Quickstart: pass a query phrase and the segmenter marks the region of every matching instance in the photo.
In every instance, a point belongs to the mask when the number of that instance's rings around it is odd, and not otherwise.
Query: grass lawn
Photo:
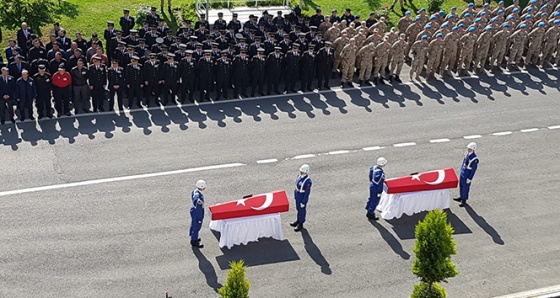
[[[103,31],[106,27],[106,21],[111,20],[116,22],[118,27],[118,22],[124,8],[131,9],[131,15],[135,15],[140,4],[144,4],[154,6],[159,8],[161,2],[157,0],[122,0],[118,1],[108,0],[65,0],[70,3],[76,5],[79,15],[74,18],[63,17],[59,20],[62,27],[66,29],[69,37],[74,38],[74,33],[78,31],[82,33],[85,38],[89,38],[93,32],[97,32],[102,39]],[[304,0],[303,13],[310,15],[315,14],[315,7],[321,7],[325,16],[330,15],[330,11],[334,8],[338,9],[339,15],[341,15],[346,7],[351,7],[353,15],[360,14],[363,20],[367,19],[371,11],[383,10],[385,6],[391,4],[391,0]],[[446,12],[453,6],[457,6],[460,12],[466,6],[466,2],[462,0],[446,0],[442,7]],[[413,4],[405,5],[406,9],[411,10],[413,13],[423,7],[427,7],[428,0],[414,0]],[[390,20],[394,25],[402,15],[400,11],[400,4],[396,3],[395,9],[396,13],[389,13]],[[2,43],[2,47],[6,46],[8,38],[15,37],[15,31],[4,30],[4,38]],[[45,38],[47,39],[49,27],[41,28]],[[181,1],[175,0],[172,5],[180,5],[186,2],[185,0]],[[291,0],[292,6],[298,5],[300,0]],[[477,0],[476,4],[481,5],[483,1]],[[189,2],[195,0],[186,0]]]

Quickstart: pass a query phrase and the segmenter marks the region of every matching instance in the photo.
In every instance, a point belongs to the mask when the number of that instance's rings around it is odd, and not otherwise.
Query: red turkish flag
[[[453,168],[445,168],[443,169],[430,171],[408,176],[388,179],[384,180],[388,188],[387,193],[392,194],[399,193],[423,191],[456,188],[458,184],[458,178]]]
[[[218,204],[209,207],[211,214],[211,220],[218,220],[243,217],[268,214],[274,213],[285,212],[289,211],[289,203],[287,195],[283,189],[271,192],[237,200]]]

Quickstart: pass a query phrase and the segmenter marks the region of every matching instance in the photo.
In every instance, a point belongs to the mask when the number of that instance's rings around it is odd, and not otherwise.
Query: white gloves
[[[377,194],[377,197],[380,198],[381,196],[381,194]]]
[[[467,184],[470,184],[471,182],[470,178],[469,180],[468,178],[466,181]]]
[[[300,208],[305,208],[306,205],[302,203],[300,204]]]

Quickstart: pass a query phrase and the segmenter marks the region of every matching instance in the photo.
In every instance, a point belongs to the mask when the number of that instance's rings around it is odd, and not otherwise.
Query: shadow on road
[[[221,270],[229,269],[229,263],[232,261],[238,261],[242,259],[247,267],[293,261],[299,260],[299,257],[288,240],[279,241],[271,238],[262,238],[257,242],[251,242],[246,245],[234,245],[231,249],[225,248],[221,248],[223,255],[215,257]]]
[[[327,275],[331,275],[332,273],[330,266],[328,262],[324,257],[321,251],[313,241],[309,233],[306,229],[301,229],[301,233],[304,243],[305,250],[314,261],[314,262],[321,267],[321,272]]]
[[[386,221],[393,226],[393,230],[401,240],[414,239],[415,237],[415,230],[416,224],[420,221],[424,219],[428,212],[424,211],[410,216],[404,215],[398,219],[391,219]],[[473,232],[464,224],[462,220],[457,217],[449,208],[444,210],[447,214],[448,221],[453,228],[455,232],[454,234],[469,234]]]
[[[496,244],[503,245],[505,244],[498,232],[481,216],[477,214],[475,210],[469,205],[467,204],[465,208],[467,212],[471,217],[478,225],[481,228],[490,236],[491,236],[493,240]]]
[[[192,249],[194,254],[197,258],[199,263],[199,267],[200,271],[204,274],[206,281],[207,285],[211,287],[214,291],[218,292],[218,289],[222,287],[222,284],[219,283],[217,275],[213,266],[211,263],[198,248],[193,247]]]
[[[399,255],[402,259],[408,260],[410,258],[410,254],[403,250],[402,246],[398,240],[384,227],[376,221],[375,220],[371,220],[369,221],[379,232],[382,237],[392,249],[395,253]]]

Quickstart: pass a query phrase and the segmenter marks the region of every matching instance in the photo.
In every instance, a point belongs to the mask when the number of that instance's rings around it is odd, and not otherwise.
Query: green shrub
[[[411,298],[444,298],[446,297],[446,293],[445,289],[436,283],[432,284],[431,288],[428,283],[421,282],[421,283],[415,285],[414,288]]]
[[[230,261],[230,270],[229,270],[226,283],[221,287],[218,291],[222,298],[249,298],[248,292],[249,293],[250,284],[245,275],[245,271],[246,267],[243,260],[238,261],[240,262]]]
[[[441,6],[444,2],[444,0],[428,0],[428,11],[434,13],[440,11]]]

